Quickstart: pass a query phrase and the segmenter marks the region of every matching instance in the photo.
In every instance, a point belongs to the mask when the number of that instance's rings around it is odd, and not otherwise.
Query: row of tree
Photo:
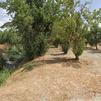
[[[7,29],[3,31],[0,31],[0,44],[10,44],[11,46],[14,45],[19,44],[21,39],[19,35],[18,37],[18,33],[15,33],[10,30],[7,30]]]
[[[92,13],[86,6],[92,2],[85,2],[85,4],[81,4],[80,1],[81,0],[76,1],[72,0],[13,0],[6,0],[6,2],[0,2],[0,7],[4,9],[6,9],[8,16],[9,14],[12,18],[11,22],[8,22],[3,25],[2,28],[6,27],[9,28],[12,33],[18,33],[13,35],[15,35],[19,36],[20,40],[21,40],[20,43],[23,47],[25,51],[26,56],[31,60],[45,53],[49,47],[50,41],[51,39],[55,39],[59,38],[62,44],[69,43],[69,44],[65,47],[70,47],[70,43],[73,47],[73,52],[75,55],[77,60],[78,58],[79,60],[79,56],[82,54],[85,47],[85,44],[86,38],[88,42],[93,45],[95,44],[97,49],[97,43],[100,42],[101,38],[100,37],[100,29],[98,26],[98,25],[101,20],[100,18],[101,10],[100,8],[97,12],[95,9]],[[89,29],[90,27],[90,31]]]
[[[97,47],[98,43],[101,43],[101,29],[97,23],[96,23],[92,25],[90,29],[90,30],[85,37],[87,39],[86,43],[87,42],[92,46],[96,46],[96,50],[98,50],[98,45]]]

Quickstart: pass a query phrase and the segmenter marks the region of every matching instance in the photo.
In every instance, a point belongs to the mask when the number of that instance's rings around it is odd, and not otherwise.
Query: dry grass
[[[73,98],[74,98],[84,99],[84,101],[88,101],[98,94],[100,95],[101,93],[101,70],[100,66],[101,64],[99,60],[101,60],[101,57],[99,57],[99,53],[94,53],[92,56],[92,53],[88,53],[91,51],[89,50],[85,50],[84,54],[80,57],[80,60],[74,60],[74,56],[75,57],[71,51],[71,50],[65,55],[61,52],[61,48],[59,47],[58,49],[54,48],[50,48],[46,55],[38,58],[26,64],[34,63],[32,62],[37,62],[38,64],[36,68],[34,68],[29,71],[21,71],[25,68],[21,68],[12,74],[12,75],[5,86],[0,88],[0,101],[68,101]],[[97,57],[98,59],[98,60],[96,59]],[[77,101],[79,100],[74,100]],[[97,101],[99,100],[94,100]]]
[[[12,46],[10,45],[6,45],[0,44],[0,50],[3,50],[8,49]]]

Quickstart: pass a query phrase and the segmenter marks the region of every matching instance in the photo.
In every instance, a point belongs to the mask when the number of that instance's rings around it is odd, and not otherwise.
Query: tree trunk
[[[86,50],[87,48],[87,43],[89,42],[86,42]]]
[[[79,60],[79,56],[76,56],[76,60]]]
[[[96,50],[98,50],[97,43],[98,39],[97,41],[97,32],[95,37],[96,43]]]
[[[98,50],[97,43],[96,45],[96,50]]]

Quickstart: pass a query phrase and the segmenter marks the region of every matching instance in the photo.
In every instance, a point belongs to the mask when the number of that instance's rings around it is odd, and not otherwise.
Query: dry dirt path
[[[1,87],[0,88],[0,101],[101,101],[101,61],[101,53],[100,51],[92,50],[88,50],[90,49],[85,50],[83,55],[80,58],[80,60],[74,60],[75,56],[73,54],[71,50],[65,56],[62,51],[61,53],[61,49],[60,47],[57,49],[53,47],[54,48],[50,48],[46,55],[38,58],[32,61],[31,60],[32,64],[35,60],[38,64],[38,66],[37,66],[30,71],[21,71],[24,69],[22,68],[13,73],[11,77],[9,78],[7,83],[5,86]]]

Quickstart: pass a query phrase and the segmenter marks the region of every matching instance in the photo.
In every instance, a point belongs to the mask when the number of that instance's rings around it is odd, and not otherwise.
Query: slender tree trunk
[[[96,45],[96,50],[98,50],[97,43]]]
[[[97,41],[97,32],[95,37],[96,43],[96,50],[98,50],[97,43],[98,39]]]
[[[76,56],[76,60],[79,60],[79,56]]]
[[[86,50],[87,48],[87,43],[89,42],[86,42]]]

